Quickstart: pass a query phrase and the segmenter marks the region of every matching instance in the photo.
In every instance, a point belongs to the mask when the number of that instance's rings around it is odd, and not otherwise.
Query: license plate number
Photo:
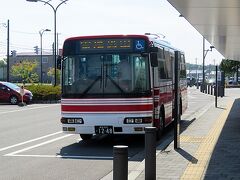
[[[98,134],[113,134],[113,127],[111,126],[95,126],[95,133]]]

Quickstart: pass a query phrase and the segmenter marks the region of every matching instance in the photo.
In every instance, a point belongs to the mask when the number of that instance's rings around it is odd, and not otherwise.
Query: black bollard
[[[156,180],[156,127],[146,127],[145,130],[145,180]]]
[[[204,93],[207,94],[207,84],[205,84],[204,87]]]
[[[113,180],[127,180],[128,178],[128,146],[120,145],[118,145],[113,147]]]
[[[208,86],[207,90],[208,88],[208,94],[210,94],[210,84],[206,85]]]

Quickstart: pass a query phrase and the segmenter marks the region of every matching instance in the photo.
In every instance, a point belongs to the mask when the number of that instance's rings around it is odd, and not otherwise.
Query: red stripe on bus
[[[66,111],[83,112],[81,111],[87,112],[91,112],[114,111],[149,111],[153,109],[153,105],[149,104],[151,105],[113,105],[95,106],[81,106],[63,105],[61,106],[62,110],[62,111]]]

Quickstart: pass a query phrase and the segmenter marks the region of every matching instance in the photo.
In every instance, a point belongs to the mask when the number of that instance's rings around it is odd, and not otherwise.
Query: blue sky
[[[111,34],[143,34],[147,32],[164,34],[166,38],[171,44],[185,52],[187,62],[202,64],[202,37],[184,18],[180,18],[178,12],[165,0],[118,0],[68,0],[66,4],[62,4],[57,11],[57,28],[60,49],[65,39],[72,36],[92,35]],[[43,49],[50,50],[54,41],[54,21],[53,11],[50,6],[40,2],[28,2],[25,0],[12,0],[1,3],[0,10],[0,56],[6,55],[7,31],[2,23],[6,23],[9,18],[10,22],[10,50],[15,50],[18,52],[33,52],[36,45],[40,46],[40,39],[39,30],[49,28],[52,32],[44,32],[43,37]],[[221,62],[222,57],[215,49],[213,52],[209,52],[206,58],[206,64],[213,64],[214,58],[216,63]],[[55,7],[62,1],[59,0],[53,0],[49,2]],[[206,49],[211,45],[206,42]]]

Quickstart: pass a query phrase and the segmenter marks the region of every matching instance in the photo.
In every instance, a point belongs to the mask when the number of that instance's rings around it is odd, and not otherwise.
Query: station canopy
[[[197,31],[212,45],[227,59],[235,60],[240,61],[240,0],[167,0]]]

